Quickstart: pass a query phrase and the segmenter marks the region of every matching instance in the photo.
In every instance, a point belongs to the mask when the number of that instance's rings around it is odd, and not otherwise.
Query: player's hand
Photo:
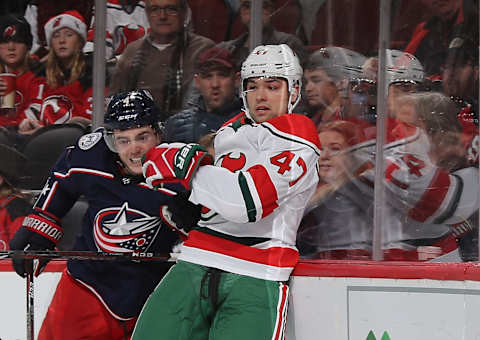
[[[53,250],[63,235],[62,229],[54,222],[40,216],[34,215],[28,215],[25,219],[21,228],[16,233],[9,244],[11,250]],[[24,277],[34,271],[35,276],[38,276],[47,264],[49,260],[44,259],[40,259],[36,268],[33,268],[32,259],[18,258],[14,257],[12,258],[13,266],[18,275]]]
[[[146,179],[146,183],[152,188],[158,188],[162,183],[179,182],[189,191],[191,182],[195,173],[199,166],[208,164],[212,164],[213,160],[212,156],[208,154],[205,148],[197,144],[170,143],[170,144],[164,143],[150,150],[143,158],[143,174]]]
[[[202,206],[193,203],[188,200],[188,198],[190,195],[190,191],[186,191],[178,194],[171,199],[169,201],[167,205],[170,213],[171,219],[177,227],[187,233],[196,226],[201,216],[201,210]]]
[[[19,124],[18,133],[28,135],[32,134],[39,129],[43,127],[42,123],[40,121],[28,118],[26,118]]]

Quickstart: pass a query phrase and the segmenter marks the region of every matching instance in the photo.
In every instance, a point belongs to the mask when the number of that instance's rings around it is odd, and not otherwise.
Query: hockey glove
[[[187,233],[196,226],[200,219],[201,213],[201,205],[194,204],[188,200],[189,194],[190,196],[190,191],[186,191],[178,194],[171,199],[168,204],[168,209],[171,215],[171,219],[175,224],[179,228]]]
[[[143,158],[143,174],[149,187],[156,189],[161,186],[162,183],[179,182],[189,191],[192,179],[199,166],[203,165],[212,164],[213,160],[211,155],[201,146],[197,144],[170,143],[170,144],[164,143],[150,150]]]
[[[9,244],[11,250],[53,250],[63,235],[63,230],[58,224],[51,219],[34,214],[29,214],[24,220],[21,228],[16,233]],[[22,277],[33,272],[35,276],[39,275],[49,261],[46,259],[40,259],[34,269],[33,259],[18,258],[14,256],[12,260],[15,271]]]

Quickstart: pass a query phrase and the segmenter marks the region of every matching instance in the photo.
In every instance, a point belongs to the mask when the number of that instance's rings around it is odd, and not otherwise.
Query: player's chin
[[[138,176],[143,174],[142,170],[142,166],[141,162],[128,162],[127,166],[128,172],[132,175]]]
[[[272,114],[268,111],[262,110],[257,110],[259,111],[255,111],[253,115],[255,117],[255,121],[258,123],[261,123],[266,121],[272,118]]]

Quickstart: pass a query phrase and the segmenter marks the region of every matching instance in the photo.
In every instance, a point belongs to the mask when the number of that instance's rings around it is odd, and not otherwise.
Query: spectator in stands
[[[153,191],[146,187],[142,173],[142,157],[151,148],[161,142],[161,125],[158,121],[158,112],[149,93],[143,90],[118,94],[110,101],[105,117],[105,127],[81,137],[75,145],[67,148],[50,172],[50,176],[29,215],[10,243],[11,250],[40,250],[53,249],[63,235],[62,219],[81,197],[89,204],[82,221],[83,226],[75,241],[73,249],[77,251],[104,252],[114,255],[124,254],[134,256],[139,253],[168,254],[178,239],[177,233],[164,224],[159,216],[161,210],[171,199],[173,191],[167,190]],[[38,336],[38,340],[83,339],[119,340],[130,339],[136,319],[144,303],[170,266],[169,262],[147,261],[139,262],[126,259],[117,261],[75,260],[70,258],[59,282]],[[25,277],[28,270],[25,266],[27,259],[13,259],[14,268],[20,276]],[[42,261],[35,274],[39,274],[46,263]]]
[[[263,27],[261,44],[286,44],[296,52],[302,65],[304,64],[307,59],[309,53],[300,39],[294,35],[276,30],[272,23],[272,17],[275,13],[276,8],[274,0],[263,0]],[[251,0],[240,0],[240,17],[243,24],[247,27],[247,31],[236,39],[219,43],[217,47],[225,48],[231,51],[237,63],[238,69],[250,52],[248,28],[249,30]]]
[[[80,1],[76,0],[64,0],[60,1],[44,0],[35,0],[29,2],[27,7],[24,13],[27,21],[30,23],[32,29],[33,41],[31,52],[33,56],[43,61],[46,59],[49,49],[49,45],[44,30],[44,26],[49,19],[59,14],[73,9],[79,12],[85,20],[86,24],[92,22],[94,4],[95,0],[84,0]]]
[[[451,0],[445,1],[423,0],[432,16],[428,20],[418,24],[409,42],[404,50],[418,58],[424,67],[426,76],[433,80],[440,80],[449,44],[452,39],[452,35],[458,25],[462,24],[467,16],[469,16],[471,11],[468,5],[472,0]]]
[[[470,164],[478,166],[478,127],[479,123],[478,110],[479,74],[478,60],[478,18],[472,22],[472,26],[466,27],[458,32],[452,40],[449,47],[445,69],[443,75],[443,89],[444,93],[452,98],[457,105],[459,112],[457,117],[462,126],[463,132],[462,139],[468,150],[468,160]]]
[[[306,64],[304,73],[305,95],[307,106],[306,110],[308,115],[319,128],[324,124],[332,121],[343,120],[352,122],[368,136],[373,136],[375,132],[375,127],[371,118],[374,113],[375,103],[368,105],[377,97],[360,91],[375,89],[375,85],[367,81],[363,74],[361,66],[365,60],[364,56],[354,51],[342,47],[330,46],[317,50],[311,54]]]
[[[16,93],[14,114],[0,115],[0,126],[8,126],[16,129],[22,120],[26,118],[36,119],[39,117],[45,84],[45,79],[35,74],[33,70],[38,69],[38,63],[31,58],[29,53],[32,43],[32,36],[30,30],[30,26],[23,16],[6,15],[0,18],[0,72],[12,73],[16,75],[15,85]],[[7,85],[3,79],[0,79],[0,96],[4,95]]]
[[[50,18],[45,25],[45,33],[50,48],[46,62],[45,72],[47,84],[41,109],[40,116],[36,119],[27,118],[19,125],[19,133],[30,134],[45,125],[54,124],[62,124],[75,117],[80,117],[87,121],[91,120],[92,110],[92,72],[93,68],[91,55],[87,57],[82,50],[86,41],[87,27],[84,18],[78,11],[71,10]]]
[[[0,144],[0,250],[4,250],[8,249],[8,243],[13,236],[20,227],[25,216],[29,213],[31,205],[29,197],[21,192],[17,187],[22,167],[24,166],[26,160],[24,156],[14,149],[4,144]]]
[[[191,33],[188,28],[190,13],[186,0],[146,0],[146,12],[150,27],[150,32],[147,36],[128,45],[117,64],[109,88],[109,93],[114,94],[118,92],[138,88],[149,89],[161,111],[165,113],[179,111],[183,108],[194,74],[194,62],[203,50],[213,46],[213,40]]]
[[[305,95],[307,103],[307,111],[309,116],[313,119],[316,124],[346,118],[345,105],[347,100],[349,83],[351,79],[362,78],[362,71],[361,67],[365,60],[364,56],[354,51],[341,47],[331,46],[317,50],[310,55],[305,66],[304,75]]]
[[[235,62],[230,52],[219,48],[213,47],[204,51],[198,58],[195,65],[195,70],[194,83],[199,92],[199,96],[194,96],[186,109],[172,116],[166,121],[165,130],[165,142],[172,142],[197,143],[201,137],[217,130],[221,125],[241,111],[242,103],[241,99],[237,95],[237,91],[239,79],[239,75],[235,67]]]
[[[319,136],[321,144],[321,152],[318,165],[320,181],[316,191],[310,202],[305,215],[299,228],[297,243],[301,256],[325,259],[369,259],[371,254],[372,232],[372,208],[370,198],[362,193],[351,179],[354,175],[355,159],[346,149],[365,140],[362,131],[356,124],[346,121],[338,120],[324,123],[319,128]]]
[[[8,15],[8,14],[16,16],[23,16],[27,7],[28,3],[32,1],[30,0],[3,0],[0,4],[0,16]]]
[[[141,0],[125,0],[121,1],[115,0],[108,0],[106,6],[106,59],[117,58],[121,55],[128,44],[145,36],[149,30],[149,25],[145,11],[145,1]],[[94,22],[93,20],[88,32],[87,43],[84,49],[85,52],[93,52],[94,28]]]

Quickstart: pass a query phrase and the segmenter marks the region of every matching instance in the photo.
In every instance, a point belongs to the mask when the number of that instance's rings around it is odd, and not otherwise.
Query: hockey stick
[[[136,261],[154,261],[163,262],[171,260],[171,256],[168,254],[146,253],[112,253],[88,251],[0,251],[0,259],[5,258],[41,259],[56,260],[68,259],[79,260],[112,260],[129,261],[127,260]]]
[[[0,259],[9,258],[17,258],[32,259],[31,263],[27,264],[32,267],[27,271],[26,280],[26,340],[34,340],[34,279],[35,267],[40,259],[57,260],[67,259],[86,260],[117,260],[126,261],[130,260],[141,261],[150,261],[165,262],[171,260],[171,255],[148,253],[130,253],[126,254],[120,253],[112,253],[85,251],[30,251],[0,251]]]
[[[33,268],[27,273],[26,280],[26,322],[27,340],[34,340],[34,270]],[[34,267],[33,260],[31,264],[31,266]],[[39,260],[34,260],[37,261]]]

